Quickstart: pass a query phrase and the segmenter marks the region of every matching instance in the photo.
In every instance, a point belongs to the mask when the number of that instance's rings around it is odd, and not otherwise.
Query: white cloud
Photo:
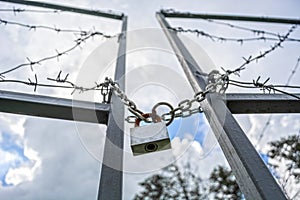
[[[17,137],[23,138],[24,136],[24,127],[25,117],[23,116],[19,116],[8,114],[3,114],[1,115],[0,116],[0,121],[1,131],[2,133],[5,132],[13,134]]]
[[[23,167],[15,168],[10,168],[6,175],[6,179],[5,180],[7,184],[10,184],[17,185],[24,182],[25,181],[32,181],[34,176],[33,170],[32,170],[31,166],[27,167]]]
[[[175,137],[171,142],[172,147],[172,151],[173,155],[178,159],[176,159],[179,163],[185,160],[188,160],[188,162],[195,163],[195,162],[193,161],[198,160],[202,157],[204,153],[203,148],[200,144],[199,142],[193,140],[193,137],[189,138],[180,139],[179,137]]]
[[[17,154],[5,151],[3,151],[0,147],[0,163],[1,163],[0,167],[1,169],[1,165],[4,165],[12,162],[18,160],[18,158],[19,158]]]
[[[0,163],[1,178],[6,184],[11,185],[9,184],[16,185],[26,181],[32,181],[34,177],[35,173],[39,168],[41,163],[41,159],[39,158],[37,153],[31,148],[27,145],[24,135],[25,129],[24,125],[26,118],[24,117],[9,115],[0,115],[0,124],[2,124],[1,142],[3,146],[0,147]]]
[[[203,149],[200,144],[199,142],[195,141],[193,141],[192,144],[192,146],[196,152],[200,155],[204,154],[203,153]]]
[[[29,147],[27,143],[25,141],[24,148],[24,156],[26,156],[29,160],[30,161],[23,162],[20,167],[14,168],[10,168],[7,173],[5,178],[5,182],[8,184],[18,185],[19,184],[28,181],[33,181],[33,180],[41,166],[42,161],[37,152]]]

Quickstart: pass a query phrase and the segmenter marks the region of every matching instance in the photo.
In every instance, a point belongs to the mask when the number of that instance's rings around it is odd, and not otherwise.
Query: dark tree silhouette
[[[292,171],[295,169],[300,169],[300,140],[299,135],[291,135],[286,138],[282,138],[278,141],[271,142],[270,144],[271,148],[269,152],[268,151],[268,156],[273,159],[275,159],[280,162],[285,162],[285,166],[288,168],[286,169]],[[300,174],[293,172],[290,174],[294,175],[298,183],[299,183],[300,179]],[[279,166],[270,164],[271,165],[276,168]]]
[[[268,155],[272,160],[277,162],[271,162],[269,165],[277,171],[281,171],[279,181],[282,188],[290,200],[291,199],[300,199],[300,139],[299,135],[293,135],[286,137],[280,139],[280,140],[269,143],[270,149]]]
[[[209,180],[210,180],[210,184],[209,191],[213,197],[213,199],[223,200],[223,199],[227,200],[232,199],[243,199],[243,196],[241,192],[234,176],[232,172],[229,168],[223,166],[219,166],[215,168],[214,169],[211,174]]]
[[[202,181],[199,176],[198,176],[193,173],[188,165],[184,168],[184,172],[182,172],[176,164],[172,164],[164,168],[163,168],[160,174],[156,174],[148,178],[144,182],[138,183],[145,189],[138,194],[133,198],[136,200],[152,200],[179,199],[194,200],[203,199],[207,199],[204,190],[202,186]]]

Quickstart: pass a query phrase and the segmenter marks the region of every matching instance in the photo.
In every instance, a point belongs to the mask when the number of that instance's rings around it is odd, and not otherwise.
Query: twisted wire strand
[[[277,41],[284,36],[280,35],[271,35],[275,37],[271,37],[261,36],[256,37],[244,38],[237,38],[229,37],[219,36],[197,29],[185,29],[181,27],[172,27],[168,29],[175,31],[176,32],[185,33],[189,33],[196,34],[199,38],[199,36],[203,36],[208,38],[215,42],[219,41],[220,42],[227,42],[225,41],[233,42],[237,42],[241,44],[241,46],[244,42],[261,41]],[[296,42],[300,42],[300,39],[294,38],[286,38],[286,41]]]
[[[59,13],[64,11],[58,10],[50,10],[34,9],[30,9],[18,8],[12,7],[14,8],[2,8],[1,7],[0,12],[13,12],[13,14],[22,13],[26,12],[31,13],[43,13],[47,14],[52,13]]]
[[[263,52],[261,52],[256,56],[250,56],[247,58],[243,57],[244,62],[238,67],[234,70],[229,72],[234,73],[239,72],[244,69],[245,69],[245,66],[250,64],[251,63],[255,61],[257,62],[258,60],[266,57],[266,56],[274,51],[280,47],[282,47],[282,45],[293,31],[295,30],[297,26],[295,25],[293,25],[287,32],[283,37],[280,37],[278,42],[277,42],[268,49]]]
[[[55,82],[56,84],[39,83],[38,80],[37,76],[35,73],[34,80],[33,82],[29,77],[27,81],[23,80],[15,79],[2,79],[1,78],[0,83],[13,83],[22,84],[35,87],[34,88],[34,91],[36,91],[38,86],[41,87],[56,88],[69,89],[73,89],[71,95],[76,91],[82,92],[89,91],[103,90],[103,87],[106,87],[104,83],[99,83],[95,82],[95,85],[90,87],[86,87],[78,85],[73,82],[68,80],[69,74],[68,74],[63,78],[61,78],[61,75],[62,71],[60,71],[57,76],[56,78],[51,78],[49,77],[46,79],[52,82]]]
[[[273,117],[273,115],[269,115],[269,116],[263,128],[261,133],[259,134],[258,139],[255,145],[255,147],[257,147],[261,141],[264,136],[265,133],[270,124],[271,121]],[[289,76],[285,85],[285,88],[289,88],[289,85],[299,66],[300,62],[300,56],[299,56],[295,65]],[[293,86],[292,88],[294,88]]]
[[[99,32],[100,31],[92,30],[92,29],[87,31],[87,30],[68,29],[64,29],[60,28],[43,25],[34,25],[18,22],[2,19],[0,17],[0,25],[7,25],[18,26],[23,28],[27,28],[29,31],[32,30],[36,31],[37,29],[41,29],[53,31],[57,33],[72,33],[76,35],[85,36],[86,36],[92,32],[97,32],[103,36],[103,37],[107,38],[116,37],[114,36]]]
[[[220,25],[228,26],[228,27],[249,32],[253,33],[255,35],[268,35],[278,37],[282,37],[284,36],[278,33],[268,31],[260,29],[254,29],[238,25],[237,25],[230,23],[221,21],[217,21],[212,19],[204,19],[202,20],[206,20],[206,21]]]
[[[90,32],[86,35],[82,35],[74,41],[75,44],[69,48],[64,50],[60,52],[57,50],[56,49],[56,54],[51,55],[40,59],[35,61],[33,61],[29,58],[28,57],[26,58],[28,62],[20,64],[16,66],[1,72],[0,71],[0,76],[3,80],[5,74],[12,72],[19,69],[20,68],[28,66],[30,66],[32,71],[33,71],[33,66],[37,65],[41,65],[42,62],[48,61],[54,59],[58,59],[62,56],[67,54],[72,51],[82,46],[80,46],[80,45],[85,42],[89,39],[94,37],[95,36],[99,35],[104,37],[106,38],[110,38],[115,37],[117,36],[108,36],[101,32]]]
[[[295,98],[300,100],[300,97],[297,96],[291,93],[287,92],[283,91],[285,90],[276,89],[279,87],[287,88],[287,86],[281,85],[267,85],[263,83],[257,82],[244,82],[233,80],[229,80],[229,85],[233,85],[238,87],[247,88],[260,88],[264,91],[266,91],[266,89],[269,93],[273,91],[274,93],[277,92],[288,95]],[[288,86],[288,88],[295,88],[300,89],[300,86]]]

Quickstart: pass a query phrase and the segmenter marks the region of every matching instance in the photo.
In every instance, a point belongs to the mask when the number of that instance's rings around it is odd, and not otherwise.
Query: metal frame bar
[[[68,120],[87,122],[94,123],[107,124],[110,105],[106,104],[89,102],[83,101],[79,101],[68,99],[59,98],[37,95],[32,95],[28,94],[5,91],[0,91],[0,112],[4,112],[8,113],[19,114],[34,116],[59,119]],[[73,117],[73,112],[81,113]]]
[[[0,90],[0,112],[33,116],[57,119],[77,121],[105,124],[108,124],[108,117],[110,110],[110,104],[97,103],[60,98],[38,95],[34,95]],[[276,113],[300,113],[300,101],[288,95],[280,94],[259,94],[243,93],[239,94],[233,93],[229,93],[223,98],[228,108],[233,114]],[[74,110],[76,113],[80,112],[80,115],[78,115],[74,118],[73,114]],[[97,120],[93,117],[96,113]],[[295,95],[300,97],[300,93]]]
[[[99,17],[112,18],[110,19],[122,20],[124,15],[122,12],[122,14],[118,14],[110,12],[107,12],[95,10],[91,10],[73,7],[60,5],[49,3],[35,1],[19,0],[0,0],[1,2],[5,2],[10,3],[19,4],[31,6],[47,8],[51,9],[64,11],[77,13],[95,16]]]
[[[161,12],[159,12],[165,16],[163,17],[176,18],[184,18],[203,19],[213,19],[222,20],[241,21],[261,22],[272,23],[292,24],[300,24],[300,19],[279,18],[261,17],[246,16],[228,15],[205,14],[193,13],[187,12],[185,13],[173,11],[169,11],[161,10]]]
[[[234,114],[249,114],[272,113],[300,113],[300,103],[299,99],[297,99],[288,95],[282,94],[261,94],[241,93],[237,94],[233,93],[225,94],[224,100],[229,110]],[[300,98],[300,94],[292,94],[296,95]]]
[[[105,144],[104,155],[102,165],[98,196],[98,200],[106,199],[122,200],[123,182],[123,156],[124,134],[124,105],[118,97],[113,93],[111,100],[111,108],[110,112],[106,138]],[[126,48],[127,20],[127,16],[123,16],[122,33],[119,39],[119,45],[117,61],[115,73],[115,79],[118,83],[120,88],[125,92],[125,82]]]
[[[208,93],[204,101],[200,102],[207,119],[225,155],[243,193],[247,199],[287,199],[268,169],[247,137],[225,104],[222,97],[217,94]],[[202,70],[195,61],[175,31],[169,30],[170,26],[166,20],[164,14],[159,11],[156,16],[176,55],[194,91],[197,92],[205,89],[206,85],[206,80],[204,76],[196,76],[198,70],[201,75]]]

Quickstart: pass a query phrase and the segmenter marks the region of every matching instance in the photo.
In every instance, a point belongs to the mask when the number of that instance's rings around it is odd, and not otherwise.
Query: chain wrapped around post
[[[145,117],[145,113],[138,109],[136,105],[133,101],[128,98],[124,91],[121,90],[117,82],[115,82],[110,78],[106,78],[104,84],[108,88],[109,86],[112,91],[124,104],[133,115],[134,116],[129,116],[124,119],[129,123],[135,123],[137,119],[143,121],[147,123],[156,122],[158,117],[165,121],[167,126],[171,124],[175,118],[182,117],[180,118],[185,118],[197,113],[202,113],[203,111],[199,103],[205,100],[206,94],[218,92],[224,94],[228,87],[229,75],[235,72],[227,70],[225,74],[221,74],[218,70],[213,70],[207,75],[207,86],[204,91],[199,91],[201,92],[196,93],[192,99],[186,99],[180,102],[176,108],[175,108],[170,104],[166,102],[159,102],[153,106],[151,114],[152,118]],[[156,109],[160,106],[167,106],[170,110],[170,111],[161,115],[161,116],[157,114]],[[104,99],[107,94],[105,92]]]

